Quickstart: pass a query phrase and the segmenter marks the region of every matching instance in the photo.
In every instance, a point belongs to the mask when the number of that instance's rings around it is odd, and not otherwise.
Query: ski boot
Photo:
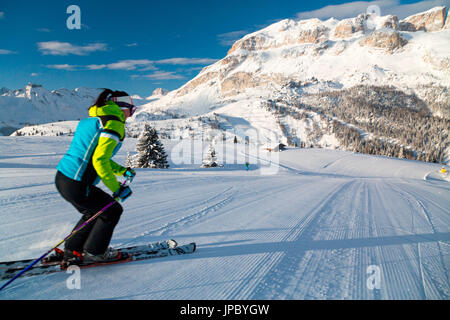
[[[62,260],[60,265],[63,270],[68,268],[69,266],[74,265],[79,265],[83,263],[83,255],[80,253],[76,251],[71,251],[67,249],[65,249],[64,252],[64,256]]]
[[[53,253],[49,255],[41,260],[41,264],[45,265],[48,264],[52,264],[57,263],[62,261],[64,257],[64,251],[58,248],[55,248]]]
[[[104,254],[101,254],[95,255],[85,251],[83,255],[83,261],[88,264],[91,263],[96,263],[111,262],[123,260],[128,258],[128,254],[124,254],[118,249],[116,249],[109,247]]]

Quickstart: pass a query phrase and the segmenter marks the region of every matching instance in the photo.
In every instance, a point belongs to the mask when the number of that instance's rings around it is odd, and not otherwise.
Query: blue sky
[[[197,75],[202,68],[225,56],[234,41],[249,33],[286,18],[294,19],[316,17],[322,19],[351,17],[366,11],[368,6],[375,4],[379,6],[382,14],[397,14],[400,18],[440,5],[449,5],[449,0],[405,1],[398,0],[354,1],[234,0],[173,0],[169,1],[143,0],[94,0],[42,0],[38,1],[10,0],[0,0],[0,86],[12,89],[22,88],[29,82],[41,84],[48,89],[87,87],[107,87],[148,97],[155,88],[161,87],[171,90],[176,89]],[[74,4],[81,8],[81,30],[69,30],[65,24],[70,15],[66,13],[67,7]]]

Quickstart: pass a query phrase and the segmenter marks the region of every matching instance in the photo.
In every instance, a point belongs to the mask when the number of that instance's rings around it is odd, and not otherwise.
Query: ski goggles
[[[122,110],[126,109],[130,110],[130,116],[131,116],[135,113],[136,109],[136,107],[133,102],[132,98],[129,96],[123,96],[121,97],[111,97],[110,100],[115,102]]]

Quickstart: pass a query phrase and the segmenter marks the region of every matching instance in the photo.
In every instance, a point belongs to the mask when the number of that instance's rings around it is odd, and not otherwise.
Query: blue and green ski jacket
[[[118,105],[109,100],[106,105],[101,107],[93,106],[89,109],[89,118],[80,121],[78,125],[69,149],[57,166],[57,169],[66,176],[77,181],[82,181],[92,185],[98,184],[100,180],[114,193],[121,187],[115,176],[119,176],[125,174],[126,168],[114,162],[111,158],[117,153],[121,146],[125,136],[125,117]]]

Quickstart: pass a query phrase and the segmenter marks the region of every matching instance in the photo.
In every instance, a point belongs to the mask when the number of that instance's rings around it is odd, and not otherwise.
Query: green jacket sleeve
[[[116,192],[120,187],[120,185],[115,175],[119,175],[123,174],[127,169],[123,167],[111,160],[112,156],[114,150],[117,145],[117,141],[115,139],[105,136],[100,136],[98,144],[95,150],[92,158],[92,162],[95,170],[102,181],[112,192]]]
[[[128,169],[118,164],[112,160],[110,160],[110,162],[112,169],[113,173],[117,176],[122,176],[125,172]]]

